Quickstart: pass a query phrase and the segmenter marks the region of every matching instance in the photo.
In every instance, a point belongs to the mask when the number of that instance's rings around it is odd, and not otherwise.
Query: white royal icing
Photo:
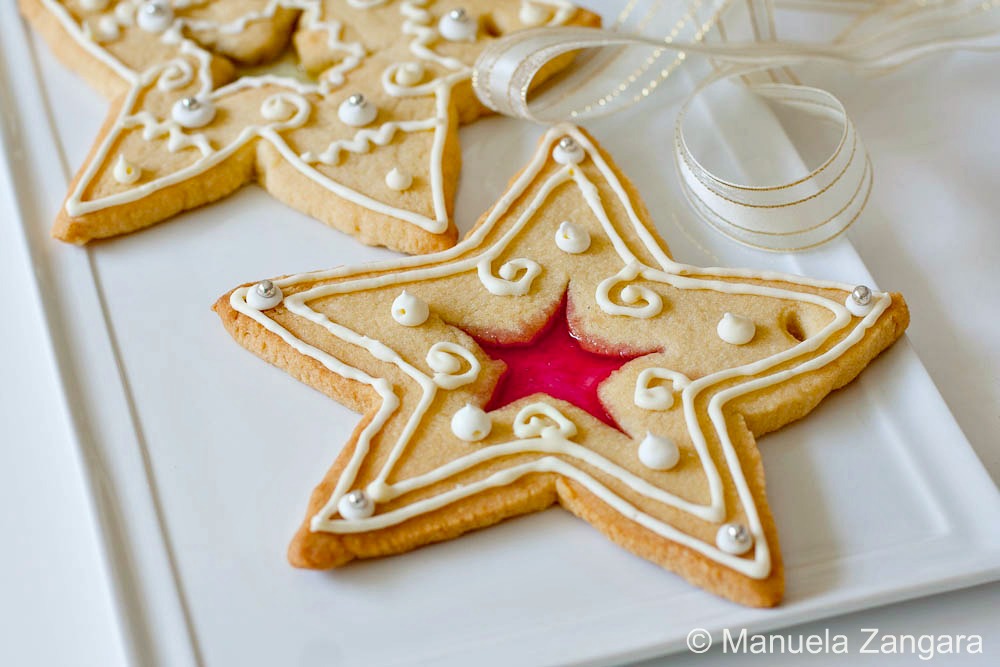
[[[478,359],[467,349],[453,342],[443,341],[434,344],[429,350],[426,357],[426,362],[434,373],[433,380],[436,385],[444,389],[455,389],[475,381],[481,370],[481,365]]]
[[[103,11],[109,4],[111,0],[80,0],[81,8],[87,11]]]
[[[537,402],[522,408],[515,417],[513,424],[513,431],[516,436],[523,439],[534,438],[556,438],[569,439],[574,437],[577,433],[577,427],[556,408],[544,402]]]
[[[648,287],[640,285],[632,284],[634,280],[645,277],[643,268],[636,262],[630,262],[618,273],[602,281],[598,286],[596,296],[596,301],[599,307],[605,312],[612,315],[621,315],[644,319],[648,319],[657,315],[662,311],[663,303],[660,295]],[[611,297],[611,290],[624,283],[625,285],[619,293],[620,304],[615,303]]]
[[[398,65],[392,80],[401,86],[412,87],[421,83],[425,77],[426,69],[422,63],[416,62],[406,62]]]
[[[215,106],[211,101],[194,98],[183,98],[176,101],[171,109],[171,116],[174,122],[184,128],[195,129],[203,127],[212,122],[216,114]]]
[[[648,432],[636,451],[640,462],[648,468],[659,471],[670,470],[676,466],[680,458],[679,448],[671,438]]]
[[[94,34],[95,38],[101,43],[107,43],[119,39],[121,33],[118,21],[113,16],[102,16],[97,20]]]
[[[394,166],[387,174],[385,178],[386,185],[391,189],[398,191],[405,191],[412,185],[413,179],[412,175],[408,171],[404,171]]]
[[[862,304],[857,301],[852,294],[848,294],[845,300],[844,305],[851,314],[856,317],[863,317],[871,311],[876,299],[876,293],[872,290],[871,298],[867,304]]]
[[[752,536],[749,532],[743,533],[738,531],[742,528],[745,532],[746,528],[736,524],[728,523],[721,526],[717,531],[716,540],[717,545],[720,550],[728,554],[735,555],[742,555],[751,549],[754,541]],[[737,539],[736,535],[745,535],[745,539],[741,540]]]
[[[74,217],[132,202],[197,175],[226,159],[247,142],[259,137],[272,144],[289,164],[306,177],[337,196],[372,211],[409,223],[434,234],[446,232],[449,225],[443,178],[443,156],[450,123],[450,99],[452,87],[471,78],[470,64],[436,53],[432,47],[439,38],[434,15],[426,8],[433,0],[403,0],[399,6],[402,34],[411,38],[410,49],[418,62],[392,63],[382,75],[383,91],[394,97],[430,96],[435,99],[434,114],[427,118],[386,123],[377,128],[360,130],[352,139],[333,141],[325,150],[295,153],[278,132],[300,126],[308,120],[310,105],[302,95],[315,94],[326,96],[344,83],[344,74],[359,67],[368,54],[362,43],[342,40],[344,24],[325,15],[327,9],[320,0],[269,0],[262,9],[249,9],[227,22],[176,15],[169,10],[170,23],[161,17],[151,25],[149,16],[137,11],[145,5],[134,0],[121,0],[113,8],[119,26],[130,26],[141,20],[147,28],[163,28],[155,38],[177,49],[178,57],[137,73],[100,45],[94,35],[57,0],[39,0],[46,10],[60,23],[67,35],[131,86],[117,121],[98,146],[65,203],[66,212]],[[237,35],[255,22],[269,20],[284,6],[302,10],[297,28],[326,32],[328,47],[338,53],[338,63],[325,71],[315,85],[273,75],[247,76],[213,91],[210,67],[211,54],[183,35],[188,31],[212,31],[225,35]],[[136,110],[146,88],[154,82],[162,91],[184,88],[196,75],[192,62],[197,68],[201,99],[220,100],[229,94],[266,85],[282,87],[298,109],[292,119],[247,126],[228,145],[217,149],[201,134],[187,135],[179,123]],[[388,204],[330,179],[313,166],[317,164],[336,164],[341,152],[361,153],[390,143],[397,132],[413,133],[427,131],[434,132],[427,170],[433,205],[431,216]],[[138,126],[147,142],[167,135],[170,152],[195,146],[203,157],[184,169],[139,183],[136,187],[84,202],[83,198],[124,133]],[[544,0],[555,11],[550,25],[566,23],[576,10],[567,0]],[[384,0],[351,0],[359,10],[386,5]],[[429,76],[426,62],[445,68],[445,73]],[[172,3],[179,8],[189,7],[189,0]],[[412,73],[422,70],[419,82]]]
[[[735,345],[742,345],[748,343],[754,338],[756,331],[756,327],[753,321],[743,316],[726,312],[717,324],[717,334],[725,342]]]
[[[452,42],[463,41],[475,41],[478,30],[478,23],[477,19],[464,11],[459,19],[453,16],[453,11],[448,11],[439,21],[438,26],[438,30],[441,36],[445,39]]]
[[[371,498],[366,493],[357,491],[344,495],[338,503],[337,510],[343,518],[348,521],[364,519],[371,517],[375,510],[375,504]]]
[[[310,519],[311,530],[338,533],[364,532],[392,526],[532,473],[552,472],[578,482],[616,512],[654,533],[689,548],[718,563],[752,578],[766,578],[771,570],[770,553],[752,491],[742,471],[723,408],[734,399],[824,367],[858,343],[891,303],[888,295],[875,293],[869,314],[854,320],[841,301],[818,294],[816,289],[849,293],[853,286],[767,271],[695,267],[671,261],[636,212],[624,185],[583,133],[564,126],[550,129],[535,156],[485,218],[467,238],[453,248],[428,256],[396,259],[383,263],[293,275],[275,282],[284,286],[314,283],[284,300],[287,311],[325,328],[332,335],[400,368],[423,392],[418,405],[407,412],[402,427],[385,436],[380,435],[401,404],[392,384],[383,378],[374,377],[295,337],[275,320],[246,303],[248,288],[235,289],[230,298],[232,307],[339,376],[369,386],[378,398],[378,407],[362,431],[326,505]],[[661,489],[584,446],[571,442],[576,427],[555,417],[541,403],[525,408],[514,418],[514,440],[481,447],[438,468],[407,479],[388,481],[441,388],[433,380],[384,344],[344,327],[309,306],[310,302],[328,297],[478,271],[484,261],[491,263],[524,228],[555,189],[569,182],[576,183],[625,268],[615,277],[684,290],[704,290],[801,302],[826,309],[833,315],[827,325],[806,340],[754,362],[714,372],[689,382],[683,376],[671,377],[679,393],[692,451],[708,486],[707,501],[688,500]],[[355,522],[335,519],[338,501],[354,486],[375,437],[391,437],[390,450],[368,488],[381,490],[379,503],[434,485],[483,463],[530,452],[538,456],[474,481],[448,487],[435,494]],[[581,462],[647,499],[720,526],[735,511],[742,511],[752,542],[748,558],[727,552],[714,542],[692,536],[640,509],[582,467]],[[629,228],[658,266],[642,265],[606,214],[601,195],[582,170],[565,167],[550,174],[535,188],[556,141],[567,133],[579,142],[628,219]],[[530,188],[535,195],[501,237],[490,236],[500,222]],[[713,457],[699,414],[702,409],[720,453]],[[718,466],[723,465],[734,491],[729,502]],[[700,396],[720,383],[704,406]],[[772,283],[745,282],[751,278]],[[594,299],[601,302],[600,289]]]
[[[362,96],[360,102],[357,102],[357,96],[353,95],[343,101],[338,108],[338,116],[343,123],[353,127],[362,127],[373,122],[378,114],[378,110],[376,106],[366,98]]]
[[[674,403],[674,391],[682,391],[691,381],[681,373],[661,368],[652,367],[642,370],[637,378],[634,394],[634,402],[636,406],[646,410],[657,411],[664,411],[670,409]],[[671,388],[663,384],[652,385],[653,381],[667,380],[672,384]]]
[[[575,224],[569,221],[563,221],[559,227],[555,234],[555,242],[559,249],[570,254],[579,254],[585,252],[591,246],[591,238],[589,233],[586,229]]]
[[[249,289],[246,294],[246,300],[248,305],[258,310],[267,310],[273,308],[282,302],[283,298],[283,293],[280,287],[271,281],[264,281]],[[273,292],[269,292],[268,285]]]
[[[150,0],[139,5],[135,15],[137,24],[139,28],[145,31],[155,33],[161,33],[166,31],[173,24],[174,18],[173,8],[164,0]]]
[[[543,7],[539,4],[530,0],[522,0],[518,15],[520,21],[527,26],[537,26],[545,23],[550,18],[550,11]]]
[[[411,327],[418,326],[424,323],[429,317],[429,307],[427,303],[417,296],[403,290],[394,300],[391,307],[391,313],[394,320],[398,323],[404,326]]]
[[[561,142],[557,143],[553,149],[553,159],[560,164],[568,165],[581,163],[585,156],[584,148],[577,142],[571,140],[566,146]]]
[[[125,184],[133,184],[139,180],[141,176],[141,169],[125,159],[124,155],[119,155],[113,170],[113,176],[118,183]]]
[[[492,421],[488,414],[480,408],[471,404],[467,404],[456,412],[451,421],[451,428],[453,432],[459,439],[469,442],[476,442],[482,440],[488,436],[492,429]]]
[[[260,110],[261,116],[265,119],[271,121],[286,121],[292,118],[299,110],[297,106],[291,101],[287,95],[280,93],[269,96],[262,102]]]
[[[135,21],[135,7],[128,2],[119,2],[114,9],[114,15],[120,25],[127,26],[133,25]]]

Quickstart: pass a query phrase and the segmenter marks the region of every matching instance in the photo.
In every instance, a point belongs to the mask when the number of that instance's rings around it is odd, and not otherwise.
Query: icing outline
[[[615,511],[661,536],[688,547],[714,561],[754,579],[766,578],[771,570],[770,551],[750,488],[745,479],[722,412],[728,401],[822,367],[854,346],[892,302],[889,294],[878,292],[872,294],[872,309],[862,318],[853,318],[842,303],[818,295],[718,278],[750,278],[790,282],[818,288],[850,291],[853,286],[767,271],[695,267],[671,261],[639,218],[623,185],[586,136],[570,125],[549,129],[531,162],[471,235],[453,248],[431,255],[293,275],[274,281],[281,287],[390,269],[395,273],[314,286],[285,299],[289,311],[321,326],[341,340],[363,348],[378,359],[394,364],[421,387],[423,393],[370,487],[383,502],[439,482],[483,462],[528,451],[543,457],[507,468],[476,481],[363,520],[347,522],[331,518],[341,497],[351,489],[373,438],[401,404],[387,379],[373,377],[302,341],[269,317],[245,304],[246,287],[233,290],[229,305],[279,337],[300,353],[313,358],[335,374],[370,386],[382,400],[372,419],[360,433],[353,452],[325,506],[310,521],[311,530],[338,533],[365,532],[397,524],[489,488],[506,485],[526,474],[551,471],[579,482]],[[483,257],[492,259],[515,237],[556,186],[574,180],[630,275],[677,288],[774,297],[810,303],[828,309],[834,317],[823,329],[784,351],[744,365],[719,371],[689,382],[680,375],[681,399],[688,431],[711,495],[708,505],[692,502],[659,488],[569,438],[576,427],[544,400],[522,409],[551,417],[554,410],[565,422],[553,418],[558,428],[524,430],[516,440],[481,448],[429,472],[390,484],[386,481],[427,411],[438,389],[432,378],[386,346],[335,322],[306,305],[312,299],[478,270]],[[707,411],[753,539],[752,559],[724,552],[717,544],[701,541],[643,512],[583,470],[555,455],[579,460],[611,476],[648,499],[668,505],[708,522],[721,524],[727,516],[722,481],[698,421],[694,400],[702,391],[730,379],[760,375],[785,362],[819,349],[830,337],[852,325],[853,329],[830,349],[794,367],[770,373],[714,393]],[[555,142],[564,135],[572,136],[583,148],[622,204],[635,231],[660,267],[642,265],[618,235],[601,204],[596,187],[580,170],[565,165],[543,181],[538,193],[510,229],[492,247],[480,249],[481,242],[546,165]],[[450,264],[441,264],[477,248],[481,253]]]

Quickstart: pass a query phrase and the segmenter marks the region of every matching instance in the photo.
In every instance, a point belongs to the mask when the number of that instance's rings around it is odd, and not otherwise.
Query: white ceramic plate
[[[332,574],[295,571],[284,562],[285,545],[302,517],[308,495],[358,421],[357,416],[250,355],[232,341],[209,309],[216,296],[247,280],[389,256],[388,251],[369,249],[277,203],[255,187],[141,233],[81,249],[50,241],[47,233],[73,171],[84,158],[108,105],[60,65],[18,18],[12,2],[0,8],[5,162],[0,167],[0,182],[15,199],[21,218],[3,229],[22,230],[34,264],[66,400],[82,455],[130,661],[136,664],[272,665],[277,664],[600,664],[680,650],[691,627],[764,630],[1000,577],[1000,534],[994,529],[1000,498],[907,341],[900,341],[847,389],[836,393],[808,418],[762,440],[771,506],[776,516],[787,570],[787,600],[776,610],[750,610],[716,598],[614,546],[583,523],[556,509],[399,557],[357,564]],[[793,258],[745,250],[697,227],[681,198],[669,154],[674,110],[642,106],[591,127],[638,186],[676,256],[688,262],[752,265],[853,282],[872,280],[847,240]],[[494,117],[462,131],[464,172],[456,209],[464,232],[530,156],[540,129]],[[720,143],[735,155],[752,155],[755,131],[775,123],[765,110],[743,113],[746,130]],[[274,419],[245,419],[268,411]]]

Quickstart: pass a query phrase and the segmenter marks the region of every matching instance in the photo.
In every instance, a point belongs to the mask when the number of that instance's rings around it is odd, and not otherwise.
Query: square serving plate
[[[567,513],[554,509],[398,557],[359,563],[333,573],[303,572],[286,565],[285,546],[302,516],[310,492],[360,418],[244,351],[228,337],[209,306],[221,293],[248,280],[392,256],[388,251],[369,248],[277,203],[256,187],[134,235],[79,248],[52,241],[47,233],[69,182],[103,120],[108,104],[57,62],[21,21],[12,2],[0,8],[0,72],[5,160],[0,165],[0,191],[15,200],[20,218],[0,222],[5,242],[22,235],[34,266],[54,354],[92,498],[128,658],[132,664],[196,665],[353,664],[605,664],[681,650],[690,628],[741,627],[759,631],[1000,578],[1000,531],[980,517],[1000,517],[1000,497],[906,339],[901,340],[846,389],[835,393],[807,418],[761,440],[770,502],[777,521],[787,572],[787,599],[774,610],[752,610],[721,600],[620,549]],[[846,238],[808,254],[774,255],[744,249],[701,228],[683,202],[670,155],[675,110],[666,98],[663,105],[646,104],[590,126],[638,186],[675,256],[690,263],[754,266],[871,285],[871,277]],[[462,130],[464,166],[456,214],[462,232],[489,206],[532,152],[540,128],[493,117]],[[740,109],[743,131],[718,144],[735,155],[753,155],[754,138],[774,129],[775,118],[765,109]]]

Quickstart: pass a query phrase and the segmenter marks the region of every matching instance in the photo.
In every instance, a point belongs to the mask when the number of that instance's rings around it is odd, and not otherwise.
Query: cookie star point
[[[756,438],[808,413],[825,394],[843,385],[902,333],[908,318],[901,297],[877,293],[863,317],[852,316],[844,304],[855,286],[739,269],[702,269],[672,261],[626,179],[584,131],[562,126],[545,134],[533,159],[469,236],[453,249],[416,261],[343,268],[280,279],[275,284],[295,294],[272,312],[249,308],[241,287],[215,304],[224,324],[243,345],[366,415],[316,491],[288,554],[295,566],[331,568],[353,559],[394,554],[559,503],[622,546],[721,596],[752,606],[772,606],[781,599],[783,572],[776,527],[767,504]],[[607,428],[597,416],[560,398],[536,392],[487,413],[490,429],[471,418],[454,430],[452,418],[467,406],[487,406],[504,369],[476,339],[528,342],[553,314],[566,293],[573,306],[573,330],[589,349],[650,351],[620,367],[599,385],[600,402],[623,431]],[[392,320],[392,304],[404,288],[427,304],[435,316],[412,327],[400,327]],[[361,488],[380,490],[371,516],[346,522],[336,510],[345,494]],[[728,343],[716,329],[725,312],[751,314],[756,334],[743,345]],[[567,212],[592,241],[585,253],[566,253],[555,240]],[[569,164],[554,157],[560,138],[569,134],[584,153]]]
[[[21,0],[22,10],[60,56],[116,101],[89,157],[75,178],[52,231],[56,238],[77,244],[135,231],[220,198],[257,179],[276,198],[366,243],[419,254],[452,246],[458,236],[451,215],[458,161],[457,122],[470,122],[484,113],[469,87],[470,65],[491,34],[480,30],[472,39],[443,40],[434,23],[447,8],[433,1],[361,2],[318,0],[271,0],[248,5],[240,0],[215,0],[207,3],[119,2],[114,7],[49,0]],[[476,17],[504,17],[517,13],[516,1],[469,0],[463,26]],[[594,24],[598,17],[561,0],[551,0],[555,21]],[[280,66],[270,73],[259,64],[276,59],[289,40],[309,77]],[[142,178],[131,182],[113,177],[117,155],[143,166]],[[391,187],[381,179],[365,179],[365,172],[387,173],[396,166],[412,177],[406,187]]]

